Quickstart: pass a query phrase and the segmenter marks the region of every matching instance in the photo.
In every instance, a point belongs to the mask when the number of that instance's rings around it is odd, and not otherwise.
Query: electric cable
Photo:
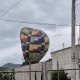
[[[18,0],[20,1],[16,1],[18,2],[15,4],[4,13],[0,16],[0,18],[7,14],[9,12],[18,5],[21,1],[22,0]]]
[[[4,19],[0,19],[2,21],[14,22],[21,23],[33,24],[45,25],[56,25],[56,24],[44,23],[32,22],[23,21],[11,20]]]
[[[4,21],[17,23],[24,23],[31,24],[44,25],[57,26],[71,26],[71,23],[70,25],[64,24],[55,24],[49,23],[45,23],[33,22],[21,21],[13,20],[1,19],[0,20],[0,21]],[[76,26],[80,26],[78,25],[76,24]]]
[[[48,25],[61,26],[72,26],[70,25],[66,25],[58,24],[60,25],[49,23],[45,23],[33,22],[21,21],[13,20],[1,19],[0,20],[0,21],[4,21],[13,22],[21,23],[34,24],[44,25]],[[22,0],[19,0],[17,3],[10,8],[3,14],[0,16],[0,18],[7,14],[7,13],[17,6],[21,1]],[[77,24],[76,26],[78,26]]]

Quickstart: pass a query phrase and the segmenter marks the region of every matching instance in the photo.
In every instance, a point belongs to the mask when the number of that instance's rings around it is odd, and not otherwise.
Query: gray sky
[[[26,27],[30,27],[43,30],[49,36],[50,42],[50,46],[48,51],[46,55],[43,59],[42,61],[44,61],[50,58],[51,58],[50,53],[57,50],[62,49],[62,45],[64,42],[66,48],[67,47],[68,47],[72,44],[70,43],[71,37],[71,27],[69,26],[71,23],[71,0],[67,1],[68,0],[21,0],[17,6],[16,6],[12,9],[6,14],[3,16],[1,16],[2,15],[17,3],[20,0],[0,0],[0,14],[0,19],[13,20],[21,21],[32,22],[42,23],[46,23],[57,24],[55,25],[46,25],[32,24],[24,23],[12,22],[4,21],[0,20],[0,66],[4,64],[9,62],[16,63],[22,63],[22,53],[20,39],[19,35],[20,33],[21,28]],[[80,6],[79,4],[76,8],[76,20],[77,24],[80,24]],[[76,36],[77,34],[76,43],[77,45],[77,39],[79,35],[78,32],[78,27],[76,27]],[[77,0],[76,4],[80,3],[80,1],[78,0]],[[63,26],[58,26],[61,25]]]

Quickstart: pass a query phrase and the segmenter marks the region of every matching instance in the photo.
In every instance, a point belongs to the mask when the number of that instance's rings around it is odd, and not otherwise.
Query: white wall
[[[69,48],[71,47],[67,48],[57,51],[51,53],[52,57],[52,68],[53,70],[57,70],[57,60],[59,64],[59,69],[73,69],[72,66],[73,62],[72,64],[71,57],[72,57],[71,54],[71,48]],[[80,50],[79,46],[76,46],[76,55],[75,53],[76,57],[76,69],[80,69],[78,67],[78,60],[80,57]],[[71,76],[74,71],[75,70],[71,71],[73,70],[67,70],[65,71],[69,73],[68,76]],[[76,80],[79,80],[79,70],[76,70]]]
[[[15,73],[16,71],[15,75],[15,79],[18,80],[29,80],[29,72],[25,72],[25,71],[29,71],[29,66],[27,65],[28,66],[24,66],[16,68],[15,69]],[[31,67],[31,71],[42,71],[42,63],[38,63],[36,64],[32,64]],[[52,61],[48,61],[50,62],[46,62],[46,70],[52,70]],[[36,76],[37,80],[41,80],[41,72],[36,72]],[[35,80],[35,72],[31,72],[31,80]],[[50,80],[50,76],[50,75],[47,74],[49,77],[48,76],[49,80]],[[20,70],[21,72],[19,72]],[[22,72],[22,71],[23,71],[24,72]]]

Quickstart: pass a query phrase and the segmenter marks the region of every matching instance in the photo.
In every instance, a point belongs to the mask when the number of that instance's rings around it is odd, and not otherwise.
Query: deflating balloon
[[[25,62],[29,63],[30,61],[31,63],[35,62],[35,63],[40,61],[46,53],[49,47],[49,39],[47,35],[45,35],[47,34],[43,32],[43,31],[35,29],[29,28],[25,27],[27,28],[22,28],[20,33],[20,37],[22,49]]]

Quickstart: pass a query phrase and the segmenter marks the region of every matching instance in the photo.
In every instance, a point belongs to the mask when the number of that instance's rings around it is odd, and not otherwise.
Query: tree
[[[64,70],[59,70],[61,71],[55,71],[51,72],[51,80],[58,80],[59,77],[59,80],[71,80],[70,77],[66,76],[69,74],[67,73],[65,73]]]

